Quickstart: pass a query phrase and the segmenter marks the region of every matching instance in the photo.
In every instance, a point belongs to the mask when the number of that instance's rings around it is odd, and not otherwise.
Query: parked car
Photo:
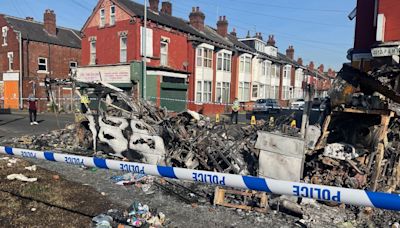
[[[292,102],[291,106],[289,107],[292,109],[303,109],[305,104],[305,103],[304,99],[297,99],[296,101]]]
[[[276,112],[280,112],[281,107],[279,105],[276,99],[258,99],[255,104],[253,108],[253,113],[262,112],[269,113]]]

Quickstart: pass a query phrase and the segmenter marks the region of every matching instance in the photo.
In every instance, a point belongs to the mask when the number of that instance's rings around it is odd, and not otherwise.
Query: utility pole
[[[142,97],[145,101],[146,99],[146,89],[147,63],[147,43],[146,45],[147,37],[147,0],[144,0],[144,20],[143,24],[144,24],[143,28],[142,37],[141,36],[142,41],[143,59],[143,63],[142,82]]]

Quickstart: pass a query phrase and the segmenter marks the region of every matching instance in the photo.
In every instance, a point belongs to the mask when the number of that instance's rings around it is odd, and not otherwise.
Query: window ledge
[[[7,46],[9,45],[6,43],[4,44],[3,42],[2,47]]]
[[[38,70],[37,73],[48,74],[50,73],[48,71]]]

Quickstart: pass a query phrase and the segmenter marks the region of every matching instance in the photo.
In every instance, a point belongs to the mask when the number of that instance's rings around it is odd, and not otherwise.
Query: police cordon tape
[[[75,165],[122,171],[183,180],[198,182],[206,184],[218,185],[243,189],[253,190],[282,195],[286,195],[298,197],[312,198],[317,200],[328,201],[352,205],[372,207],[391,210],[400,211],[400,195],[387,193],[373,192],[362,190],[343,188],[286,181],[255,177],[221,173],[207,171],[152,165],[132,162],[128,162],[99,158],[65,154],[50,152],[45,152],[23,149],[0,146],[0,153],[13,156],[45,160],[55,162],[60,162]]]

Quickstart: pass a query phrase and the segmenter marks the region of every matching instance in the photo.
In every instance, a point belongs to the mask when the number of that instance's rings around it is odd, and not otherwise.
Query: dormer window
[[[104,9],[100,9],[100,27],[104,27],[105,25],[105,10]]]
[[[2,46],[7,46],[7,39],[8,27],[4,26],[3,28],[2,26],[2,37],[3,39]]]
[[[116,12],[115,5],[112,5],[110,8],[110,23],[111,27],[113,25],[115,25],[115,14]]]

